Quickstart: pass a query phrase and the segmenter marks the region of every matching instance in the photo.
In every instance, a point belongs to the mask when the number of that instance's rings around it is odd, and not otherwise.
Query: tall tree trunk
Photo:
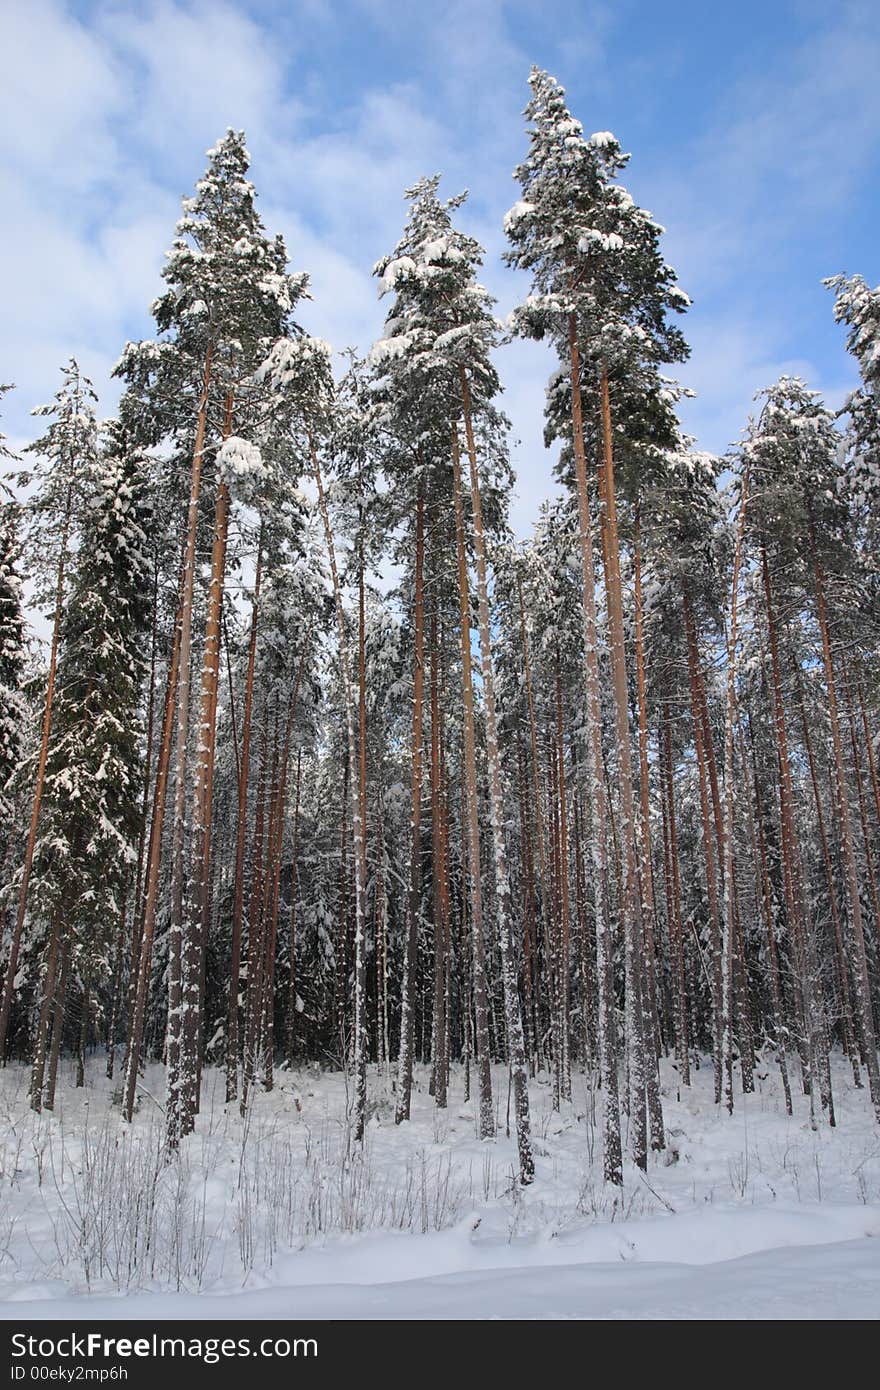
[[[518,773],[518,801],[520,828],[522,871],[524,980],[526,1015],[526,1047],[533,1069],[537,1067],[539,1054],[539,1030],[536,1013],[537,976],[536,971],[536,938],[534,861],[529,824],[528,802],[522,745],[517,737]]]
[[[240,1112],[244,1117],[256,1068],[259,1040],[260,1006],[262,995],[263,942],[265,881],[264,851],[266,796],[269,760],[268,700],[264,698],[260,723],[259,767],[252,841],[251,874],[248,915],[247,985]]]
[[[33,1111],[40,1112],[43,1104],[43,1091],[48,1041],[48,1032],[56,990],[59,956],[62,949],[62,936],[64,929],[61,907],[56,907],[52,913],[45,969],[42,978],[41,1000],[38,1015],[35,1035],[30,1088],[30,1104]]]
[[[269,790],[269,811],[266,850],[266,865],[262,911],[263,923],[261,946],[260,990],[257,1005],[257,1058],[262,1069],[264,1090],[271,1091],[274,1084],[274,984],[275,944],[277,932],[277,885],[276,872],[280,874],[280,860],[283,824],[284,738],[279,746],[279,715],[276,709],[271,780]]]
[[[27,905],[27,898],[34,857],[46,772],[57,669],[57,661],[64,601],[65,574],[73,505],[73,489],[72,484],[67,489],[56,580],[55,599],[49,664],[41,730],[40,749],[27,839],[21,873],[16,914],[0,1007],[0,1056],[5,1062],[7,1034]]]
[[[172,862],[167,1053],[166,1128],[168,1146],[173,1149],[179,1145],[186,1102],[183,1048],[184,1017],[183,934],[184,929],[186,801],[192,654],[192,626],[199,502],[213,356],[213,349],[210,345],[206,353],[202,392],[198,410],[195,445],[192,463],[187,521],[185,556],[181,589],[181,612],[175,748],[175,778],[172,831]]]
[[[268,1092],[273,1086],[274,1060],[274,1027],[275,999],[274,986],[284,826],[284,812],[287,790],[289,757],[292,735],[307,647],[305,639],[296,670],[289,704],[282,745],[280,768],[274,790],[273,829],[270,835],[269,870],[269,926],[267,934],[263,975],[263,992],[262,1017],[264,1068],[264,1087]]]
[[[855,683],[858,700],[871,783],[878,826],[880,826],[880,783],[865,702],[864,687],[860,677]]]
[[[553,1108],[558,1111],[562,1103],[563,1085],[563,1057],[562,950],[560,871],[560,837],[559,796],[555,744],[552,737],[547,737],[546,742],[549,859],[548,896],[548,913],[549,939],[546,961],[551,1009],[551,1028],[553,1075]]]
[[[130,967],[125,989],[128,1009],[128,1023],[123,1071],[127,1068],[128,1047],[131,1040],[131,1025],[136,1000],[143,920],[144,897],[149,869],[148,847],[149,841],[149,814],[155,741],[156,675],[158,640],[159,554],[157,545],[154,557],[154,566],[146,731],[146,742],[136,868],[134,878],[134,905],[132,917]],[[176,647],[178,633],[176,619],[171,644]],[[111,1076],[114,1062],[112,1053],[108,1060]],[[178,601],[182,576],[182,564],[178,580]]]
[[[91,979],[90,968],[87,969],[83,985],[80,1024],[77,1052],[77,1067],[75,1083],[76,1088],[83,1088],[85,1084],[85,1059],[88,1041],[91,1011]]]
[[[715,1083],[715,1104],[721,1104],[723,1092],[723,1071],[724,1045],[723,1022],[724,959],[722,945],[722,929],[718,898],[718,883],[715,855],[700,693],[699,662],[696,628],[688,584],[685,580],[682,590],[692,722],[698,773],[705,871],[709,912],[712,1014],[713,1059]]]
[[[504,829],[504,806],[489,615],[487,566],[478,467],[468,377],[462,366],[460,373],[465,430],[470,469],[470,484],[476,563],[479,630],[483,686],[490,811],[495,872],[497,925],[507,1032],[508,1056],[512,1074],[521,1184],[528,1185],[534,1179],[534,1165],[531,1148],[527,1066],[519,989],[512,901]]]
[[[615,489],[611,412],[607,370],[603,365],[600,381],[603,469],[601,484],[604,505],[603,519],[607,532],[608,581],[607,598],[622,820],[621,830],[624,852],[624,892],[623,896],[629,1088],[630,1140],[634,1161],[643,1170],[647,1165],[646,1103],[651,1116],[651,1148],[663,1149],[664,1140],[657,1074],[657,1060],[652,1035],[650,1056],[647,1048],[649,1015],[642,965],[644,946],[641,920],[635,806],[624,632],[624,621]]]
[[[339,646],[339,657],[342,680],[349,762],[352,770],[351,784],[353,835],[355,847],[355,1001],[352,1052],[355,1087],[352,1127],[354,1135],[363,1137],[366,1111],[366,1007],[365,988],[358,987],[365,984],[364,956],[365,952],[366,862],[363,850],[364,842],[362,803],[358,777],[353,774],[359,765],[349,651],[341,586],[337,567],[331,526],[319,461],[314,441],[310,435],[309,447],[332,578]]]
[[[663,719],[663,758],[662,777],[664,792],[663,799],[663,815],[666,844],[665,876],[667,921],[673,977],[673,995],[675,1002],[675,1047],[682,1083],[689,1086],[691,1082],[687,1010],[687,992],[678,854],[678,845],[672,761],[672,745],[670,719],[668,715]]]
[[[848,973],[847,954],[844,942],[843,927],[838,900],[812,741],[799,677],[797,694],[804,744],[807,755],[816,814],[816,821],[821,843],[826,884],[832,921],[838,981],[840,991],[842,1026],[844,1046],[852,1065],[855,1085],[862,1086],[855,1040],[855,1029]]]
[[[346,747],[343,763],[343,776],[339,836],[339,880],[337,925],[334,966],[334,1005],[333,1010],[335,1035],[340,1051],[340,1064],[344,1071],[347,1064],[347,1052],[348,1040],[346,1036],[348,969],[349,893],[350,882],[348,858],[348,825],[352,772],[351,761]]]
[[[390,1086],[390,1052],[388,990],[388,960],[387,905],[385,890],[385,842],[381,787],[377,787],[376,825],[376,874],[375,897],[375,924],[377,987],[377,1053],[380,1070],[386,1081],[386,1085]]]
[[[255,664],[263,558],[263,528],[261,524],[258,543],[251,613],[251,619],[245,687],[240,761],[238,777],[238,795],[231,937],[231,951],[226,1043],[226,1102],[231,1102],[237,1095],[239,1048],[239,1006],[240,972],[243,926],[245,857],[247,837],[247,803],[251,748]]]
[[[801,864],[794,811],[794,801],[783,698],[776,621],[766,544],[761,540],[761,561],[771,665],[774,733],[780,770],[780,813],[787,903],[792,925],[805,1012],[809,1093],[812,1115],[814,1100],[814,1080],[819,1083],[822,1103],[828,1110],[830,1122],[834,1122],[825,1044],[825,1031],[812,924],[806,921],[804,912]]]
[[[480,1139],[493,1137],[495,1132],[491,1080],[488,993],[486,976],[479,820],[478,816],[475,717],[472,670],[470,611],[466,540],[459,440],[457,426],[452,433],[453,481],[460,616],[464,722],[463,844],[466,848],[470,891],[472,964],[471,978],[474,1006],[474,1036],[476,1053]],[[463,914],[466,910],[467,889],[463,878],[462,891]]]
[[[873,855],[866,797],[854,715],[852,708],[846,662],[842,660],[845,695],[850,706],[849,720],[853,778],[855,784],[861,829],[868,891],[875,925],[875,933],[880,940],[880,899]]]
[[[398,1124],[410,1118],[414,1042],[415,980],[421,893],[421,843],[423,711],[424,685],[424,509],[423,486],[420,479],[417,496],[415,534],[413,693],[411,752],[410,838],[409,888],[407,898],[401,995],[401,1022],[395,1119]]]
[[[70,943],[66,939],[62,947],[60,978],[56,992],[53,1014],[51,1047],[49,1052],[48,1073],[43,1094],[43,1109],[53,1111],[54,1107],[60,1052],[63,1040],[66,995],[69,975],[70,953]]]
[[[583,852],[585,818],[580,795],[576,793],[574,800],[575,883],[576,887],[576,919],[578,935],[578,955],[581,984],[581,1002],[583,1037],[583,1054],[586,1067],[593,1067],[597,1032],[594,1006],[595,988],[592,968],[591,947],[587,907],[586,877]],[[577,767],[575,773],[575,785],[579,782]]]
[[[641,520],[640,500],[636,498],[634,513],[633,559],[634,565],[635,636],[638,724],[641,852],[641,907],[645,933],[645,979],[647,988],[646,1001],[650,1011],[651,1030],[655,1052],[659,1053],[660,1033],[656,973],[655,923],[656,919],[650,819],[650,784],[648,754],[648,734],[644,637],[644,610],[642,580]]]
[[[443,775],[440,701],[439,644],[437,604],[435,600],[431,624],[431,767],[430,772],[432,835],[432,872],[434,927],[434,996],[432,1042],[432,1080],[435,1103],[441,1109],[447,1106],[445,983],[448,924],[448,892],[446,882],[446,850],[443,831],[442,788]]]
[[[298,870],[302,751],[300,747],[297,751],[297,761],[294,816],[291,851],[289,938],[289,961],[286,1050],[288,1066],[291,1070],[294,1064],[297,1008],[297,924],[299,883]]]
[[[568,834],[567,789],[564,760],[563,714],[562,687],[559,653],[557,648],[555,672],[556,732],[556,753],[559,823],[559,869],[561,940],[559,993],[561,1057],[561,1099],[571,1101],[570,1041],[570,897],[568,871]]]
[[[119,927],[117,933],[117,945],[112,974],[111,1004],[107,1030],[107,1045],[106,1074],[108,1081],[113,1079],[122,986],[122,975],[127,934],[127,878],[121,904]]]
[[[608,873],[608,811],[602,738],[602,726],[592,529],[587,479],[576,315],[572,313],[569,319],[569,342],[574,456],[576,471],[582,578],[587,709],[586,771],[587,789],[592,808],[591,844],[595,901],[600,1069],[603,1096],[604,1165],[605,1180],[622,1185],[622,1164],[616,1046],[616,1029]]]
[[[537,728],[530,652],[521,580],[517,572],[518,602],[529,724],[535,844],[538,858],[538,886],[537,900],[545,951],[545,959],[549,962],[548,875],[544,836],[540,770],[538,752]],[[536,1026],[536,1039],[539,1059],[541,1050],[540,1029]],[[551,998],[551,1017],[555,1017],[555,1003]]]
[[[729,1113],[733,1113],[733,1025],[736,929],[735,924],[736,812],[734,750],[738,722],[736,688],[739,583],[746,515],[749,499],[750,468],[747,462],[743,475],[735,543],[727,643],[727,663],[724,774],[724,816],[722,841],[724,910],[723,925],[722,1050],[726,1105]]]
[[[228,484],[221,478],[215,500],[211,570],[205,622],[191,818],[192,858],[189,904],[182,961],[184,1013],[181,1065],[184,1076],[180,1093],[180,1125],[182,1134],[191,1132],[199,1105],[202,1054],[206,956],[210,922],[211,898],[210,891],[211,827],[224,584],[231,498]],[[230,390],[226,396],[221,440],[226,441],[232,430],[233,394]]]
[[[136,979],[130,1005],[130,1017],[126,1053],[123,1105],[123,1116],[129,1124],[133,1117],[135,1093],[140,1064],[149,987],[159,892],[159,876],[168,779],[170,770],[175,704],[180,665],[180,649],[183,603],[183,570],[181,576],[181,591],[175,623],[172,648],[167,675],[162,727],[155,780],[145,883],[143,893],[143,920],[138,936],[133,941],[133,953],[137,960]]]
[[[355,1081],[354,1139],[359,1142],[363,1141],[366,1119],[367,1008],[366,947],[366,896],[368,841],[367,806],[366,630],[365,605],[364,512],[361,501],[359,521],[360,550],[358,572],[358,789],[359,823],[355,846],[357,859],[356,878],[359,885],[360,900],[356,910],[355,966],[355,1041],[352,1058]]]
[[[763,824],[763,815],[758,772],[756,762],[753,768],[754,814],[750,795],[745,799],[748,808],[754,860],[760,879],[760,895],[763,903],[771,995],[776,1034],[776,1049],[785,1098],[787,1114],[792,1115],[792,1102],[786,1055],[789,1034],[781,985],[778,954],[773,916],[772,897]],[[741,760],[743,767],[743,776],[747,777],[745,738],[740,725]]]

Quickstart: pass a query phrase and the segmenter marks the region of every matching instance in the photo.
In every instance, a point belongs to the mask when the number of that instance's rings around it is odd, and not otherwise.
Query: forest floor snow
[[[866,1090],[857,1090],[841,1059],[834,1068],[838,1127],[810,1126],[809,1101],[795,1088],[795,1115],[787,1117],[775,1066],[759,1066],[756,1093],[737,1097],[733,1116],[713,1104],[711,1067],[703,1066],[685,1089],[668,1061],[661,1067],[668,1150],[651,1156],[647,1175],[628,1165],[622,1192],[603,1185],[599,1095],[588,1077],[574,1075],[572,1102],[555,1113],[547,1076],[530,1084],[537,1180],[525,1191],[515,1182],[516,1142],[506,1135],[507,1073],[494,1072],[499,1139],[481,1143],[474,1133],[474,1102],[463,1102],[463,1071],[454,1068],[447,1111],[435,1109],[424,1068],[417,1073],[411,1122],[395,1127],[389,1086],[370,1068],[370,1117],[363,1151],[349,1139],[345,1077],[316,1067],[277,1073],[273,1092],[257,1091],[246,1119],[224,1101],[224,1077],[208,1070],[197,1128],[170,1163],[164,1151],[163,1069],[149,1066],[132,1126],[121,1120],[118,1089],[96,1057],[80,1090],[65,1065],[54,1114],[35,1115],[28,1106],[26,1069],[12,1064],[0,1073],[0,1318],[719,1318],[880,1318],[880,1135]]]

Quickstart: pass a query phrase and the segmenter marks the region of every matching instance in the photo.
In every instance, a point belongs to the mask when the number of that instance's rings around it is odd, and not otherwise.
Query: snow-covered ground
[[[537,1177],[525,1192],[514,1181],[515,1145],[504,1133],[508,1089],[503,1068],[494,1073],[500,1138],[481,1144],[474,1134],[473,1103],[462,1103],[463,1075],[455,1071],[448,1111],[437,1113],[419,1073],[410,1124],[395,1127],[385,1082],[371,1069],[371,1116],[364,1153],[348,1142],[345,1078],[315,1069],[279,1076],[272,1094],[258,1093],[246,1121],[223,1103],[223,1076],[209,1071],[197,1130],[170,1164],[163,1155],[162,1069],[150,1067],[133,1127],[122,1124],[116,1093],[96,1058],[83,1091],[64,1073],[56,1114],[37,1117],[28,1109],[26,1070],[11,1066],[0,1074],[0,1317],[244,1318],[705,1318],[880,1317],[880,1135],[865,1091],[856,1091],[842,1064],[835,1071],[839,1128],[811,1128],[807,1098],[795,1094],[796,1116],[786,1117],[774,1067],[761,1067],[757,1094],[738,1098],[733,1117],[713,1106],[711,1069],[696,1072],[692,1089],[678,1088],[675,1070],[663,1064],[664,1100],[669,1149],[652,1159],[647,1176],[629,1167],[622,1193],[602,1185],[598,1097],[588,1079],[576,1076],[574,1103],[554,1114],[546,1077],[531,1084]]]

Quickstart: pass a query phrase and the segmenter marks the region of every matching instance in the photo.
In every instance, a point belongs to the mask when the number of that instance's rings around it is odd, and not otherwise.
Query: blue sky
[[[685,408],[685,422],[703,448],[723,451],[742,429],[754,391],[784,371],[798,371],[837,405],[855,378],[820,278],[841,270],[880,280],[878,237],[880,142],[880,4],[747,1],[723,8],[691,3],[458,0],[426,4],[419,0],[144,0],[137,4],[90,0],[3,0],[5,65],[1,94],[3,218],[0,222],[0,379],[17,382],[2,425],[15,444],[32,436],[28,410],[56,390],[59,366],[74,352],[93,375],[107,413],[114,403],[108,372],[126,338],[150,334],[149,306],[183,195],[203,170],[205,150],[229,124],[246,129],[264,221],[287,236],[293,267],[311,272],[314,298],[302,319],[336,347],[367,346],[380,332],[383,312],[369,268],[397,239],[405,212],[401,190],[423,173],[443,172],[446,192],[471,189],[464,220],[487,247],[486,279],[505,314],[526,290],[526,278],[503,268],[501,218],[518,194],[510,172],[526,148],[522,115],[532,62],[557,75],[586,130],[612,129],[633,157],[624,182],[668,230],[664,248],[695,304],[683,323],[694,353],[679,377],[699,394]],[[513,344],[498,359],[516,439],[514,525],[525,535],[549,486],[551,461],[541,443],[541,411],[550,358],[538,345]]]

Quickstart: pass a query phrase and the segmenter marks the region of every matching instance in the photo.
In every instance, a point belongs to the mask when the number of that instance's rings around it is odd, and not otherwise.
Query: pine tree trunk
[[[576,472],[583,594],[587,713],[586,767],[587,789],[592,805],[592,849],[599,1008],[599,1036],[600,1070],[603,1097],[604,1173],[606,1181],[622,1185],[622,1168],[616,1046],[616,1028],[608,873],[608,809],[602,741],[602,725],[592,528],[587,480],[576,316],[572,313],[569,319],[569,338],[573,439]]]
[[[199,1104],[202,1057],[206,951],[210,924],[210,882],[211,826],[223,599],[231,497],[227,483],[220,479],[215,500],[211,571],[208,593],[203,646],[191,820],[192,852],[190,886],[182,965],[184,1013],[181,1060],[183,1076],[180,1092],[180,1133],[191,1133]],[[226,397],[221,440],[229,438],[232,426],[233,396],[231,390]]]
[[[880,783],[869,725],[865,701],[864,689],[861,679],[856,682],[859,707],[868,762],[871,783],[878,826],[880,826]]]
[[[726,715],[725,723],[723,839],[720,843],[723,856],[723,886],[724,900],[722,954],[723,964],[722,1009],[722,1050],[726,1105],[729,1113],[733,1113],[733,1020],[736,928],[735,923],[735,889],[736,845],[734,749],[737,726],[736,669],[737,657],[739,584],[746,514],[749,501],[750,469],[748,463],[743,474],[734,553],[727,646]]]
[[[547,955],[547,970],[551,1010],[551,1026],[553,1077],[553,1108],[558,1111],[561,1107],[563,1088],[563,1027],[561,945],[561,920],[559,802],[555,744],[551,737],[546,742],[547,768],[546,776],[549,817],[548,832],[549,847],[548,908],[549,941]]]
[[[520,829],[523,912],[523,943],[526,1037],[526,1047],[533,1073],[538,1064],[539,1050],[539,1030],[536,1016],[535,999],[537,986],[536,971],[536,936],[534,862],[529,825],[528,803],[522,746],[517,736],[518,778],[518,802]]]
[[[16,914],[0,1007],[0,1057],[5,1063],[7,1035],[27,905],[27,898],[36,844],[47,763],[57,669],[57,663],[64,599],[65,574],[73,505],[73,485],[67,488],[56,581],[55,601],[48,673],[41,731],[40,749],[27,839],[21,873]]]
[[[348,821],[352,768],[347,745],[343,760],[343,777],[340,814],[338,900],[336,942],[334,954],[334,1030],[339,1049],[340,1065],[344,1071],[347,1064],[347,1039],[346,1035],[348,964],[349,906]]]
[[[576,888],[576,917],[578,936],[578,954],[581,984],[581,1002],[583,1037],[583,1052],[585,1067],[592,1067],[594,1063],[597,1031],[594,1010],[595,989],[591,964],[591,947],[587,908],[586,877],[583,852],[583,829],[585,821],[580,795],[576,793],[574,803],[575,882]],[[576,768],[575,783],[579,781]]]
[[[352,1129],[356,1137],[363,1137],[366,1112],[366,1005],[365,991],[366,861],[364,850],[363,804],[358,777],[351,777],[353,836],[355,847],[355,1002],[352,1050],[355,1090]],[[309,446],[332,578],[339,645],[339,657],[343,689],[349,762],[353,772],[359,765],[349,652],[342,593],[337,567],[330,520],[316,448],[310,435]]]
[[[33,1111],[40,1112],[42,1107],[49,1024],[54,1003],[63,930],[62,911],[60,907],[56,907],[52,914],[45,970],[43,974],[40,1006],[36,1026],[30,1088],[30,1104]]]
[[[183,1010],[184,994],[183,949],[185,878],[185,822],[192,655],[192,627],[199,503],[213,353],[210,345],[206,354],[202,392],[198,412],[187,518],[186,547],[181,590],[181,614],[175,750],[175,781],[172,832],[172,862],[167,1053],[166,1127],[168,1147],[174,1150],[179,1144],[186,1105],[183,1047],[184,1017]]]
[[[122,975],[125,952],[126,933],[126,893],[124,890],[121,904],[120,919],[117,935],[117,946],[112,975],[112,988],[110,1013],[107,1028],[107,1045],[106,1074],[108,1081],[113,1079],[121,995],[122,997]]]
[[[642,918],[645,931],[645,962],[646,1004],[649,1010],[651,1029],[645,1045],[653,1045],[658,1056],[660,1048],[660,1025],[657,992],[655,925],[656,917],[650,820],[650,790],[644,637],[640,504],[637,497],[635,504],[633,548],[634,556],[635,644],[637,684],[641,853],[640,873]]]
[[[264,888],[264,899],[262,907],[263,927],[261,944],[262,954],[259,997],[257,1001],[257,1057],[262,1068],[263,1090],[270,1091],[274,1084],[274,974],[277,919],[276,869],[280,872],[281,835],[283,814],[284,756],[284,741],[279,747],[279,718],[276,710],[273,746],[272,771],[269,792],[269,807]]]
[[[77,1067],[75,1083],[76,1088],[83,1088],[85,1084],[85,1058],[88,1040],[91,1010],[91,983],[90,974],[86,973],[81,1004],[81,1013],[77,1052]]]
[[[622,823],[621,828],[624,851],[624,891],[623,898],[629,1087],[630,1141],[634,1162],[645,1170],[647,1163],[646,1101],[651,1113],[651,1148],[660,1149],[664,1146],[663,1126],[656,1075],[657,1061],[654,1047],[648,1057],[646,990],[642,968],[644,945],[641,924],[635,801],[633,784],[622,592],[616,507],[610,400],[607,370],[603,366],[600,382],[603,458],[602,491],[604,504],[603,519],[607,534],[608,579],[607,596]]]
[[[131,1028],[137,991],[143,920],[144,897],[149,866],[148,856],[150,793],[152,781],[155,738],[156,670],[158,647],[158,603],[160,566],[157,547],[154,562],[146,732],[142,798],[138,837],[137,863],[134,878],[134,906],[132,917],[130,966],[126,989],[128,1017],[123,1073],[127,1070],[128,1047],[131,1040]],[[176,621],[171,644],[177,641]],[[179,593],[182,568],[177,584]],[[112,1071],[113,1055],[108,1060]]]
[[[753,854],[760,878],[760,895],[763,902],[771,994],[776,1032],[776,1048],[788,1116],[792,1114],[792,1102],[786,1055],[789,1034],[781,985],[777,945],[773,919],[772,898],[764,832],[760,785],[756,763],[753,769],[753,784],[755,803],[753,816],[751,796],[745,797],[749,812]],[[740,726],[741,755],[744,777],[747,771],[745,742],[743,732]]]
[[[870,981],[848,795],[845,779],[835,679],[824,591],[824,575],[818,555],[812,517],[810,516],[811,539],[818,614],[821,634],[836,777],[837,804],[844,864],[850,910],[850,928],[856,988],[857,1016],[865,1054],[871,1098],[877,1118],[880,1123],[880,1072],[878,1068],[877,1043],[871,1002]],[[856,764],[854,769],[858,777],[857,755],[853,738],[853,750]],[[880,914],[875,923],[880,931]]]
[[[855,784],[862,835],[862,841],[868,890],[875,926],[875,934],[880,940],[880,899],[872,849],[865,791],[863,778],[849,681],[845,659],[841,658],[844,683],[844,690],[849,707],[850,743],[852,758],[853,779]]]
[[[290,747],[307,647],[304,641],[297,667],[290,699],[282,746],[280,769],[274,793],[273,831],[270,835],[269,874],[270,885],[269,908],[269,930],[267,936],[263,982],[262,1024],[264,1041],[264,1089],[270,1091],[273,1087],[274,1061],[274,1026],[275,1004],[274,984],[278,922],[279,913],[284,821]]]
[[[376,949],[377,1035],[377,1053],[380,1072],[390,1087],[390,1041],[389,1034],[387,910],[385,888],[385,844],[381,789],[377,787],[376,833],[375,937]]]
[[[403,970],[401,990],[401,1022],[395,1119],[398,1124],[410,1118],[414,1041],[415,977],[421,892],[421,842],[423,710],[424,667],[424,498],[420,480],[416,507],[413,682],[413,703],[411,749],[411,790],[409,887],[406,911]]]
[[[815,1080],[819,1083],[822,1105],[828,1109],[830,1123],[834,1122],[825,1040],[824,1012],[820,997],[821,984],[816,961],[812,924],[805,920],[799,847],[794,812],[794,800],[782,689],[776,622],[766,545],[761,541],[761,560],[771,664],[774,732],[780,769],[780,812],[787,901],[792,926],[805,1012],[808,1078],[812,1115],[814,1102]]]
[[[252,597],[251,619],[244,698],[240,760],[238,774],[238,795],[231,937],[231,952],[226,1044],[226,1103],[235,1100],[238,1086],[239,1046],[239,1001],[241,956],[243,932],[245,859],[247,836],[247,804],[251,749],[255,664],[263,558],[263,528],[261,524]]]
[[[534,1165],[531,1148],[527,1065],[519,990],[512,902],[504,829],[504,807],[490,631],[486,550],[483,526],[480,487],[468,379],[463,366],[460,373],[465,430],[470,469],[470,484],[476,564],[479,629],[483,685],[490,810],[495,872],[497,923],[507,1032],[508,1058],[512,1074],[521,1184],[528,1185],[534,1179]]]
[[[70,953],[70,943],[65,941],[62,948],[62,953],[59,985],[56,991],[53,1015],[51,1044],[49,1053],[48,1072],[43,1095],[43,1109],[53,1111],[55,1099],[60,1052],[63,1040],[66,995],[69,975]]]
[[[519,616],[529,723],[535,843],[538,857],[538,884],[537,901],[545,949],[545,957],[549,963],[548,881],[547,864],[544,837],[540,770],[538,754],[537,728],[530,654],[521,581],[517,574]],[[536,1027],[536,1040],[539,1060],[541,1051],[540,1027]],[[555,1004],[551,998],[551,1016],[555,1017]]]
[[[844,1046],[852,1065],[855,1085],[862,1086],[855,1043],[855,1030],[842,923],[837,894],[811,736],[801,687],[798,679],[798,700],[804,744],[807,755],[816,814],[816,819],[822,850],[826,884],[833,927],[838,984],[840,991],[842,1027]]]
[[[698,649],[695,624],[688,585],[685,580],[682,591],[686,636],[689,684],[694,743],[697,761],[706,884],[709,909],[713,1054],[715,1085],[715,1104],[721,1104],[724,1086],[723,1078],[724,1040],[723,1026],[724,1008],[724,963],[721,918],[718,899],[718,883],[704,739],[704,727],[701,710]]]
[[[260,723],[260,744],[259,767],[252,842],[250,891],[248,909],[247,983],[240,1114],[245,1115],[251,1087],[256,1069],[259,1040],[260,1004],[262,997],[264,874],[264,854],[266,791],[269,764],[268,701],[264,701]]]
[[[452,433],[453,483],[459,592],[463,706],[464,710],[463,850],[466,846],[471,911],[470,915],[472,958],[471,981],[474,1005],[474,1037],[476,1053],[479,1115],[478,1132],[481,1139],[493,1137],[495,1132],[491,1078],[488,995],[486,975],[479,820],[478,816],[475,717],[472,671],[470,608],[459,439],[456,426]],[[467,888],[463,877],[462,892],[463,915],[466,911]]]
[[[555,674],[556,730],[556,755],[559,820],[559,873],[561,937],[559,995],[561,1055],[560,1059],[561,1099],[571,1101],[570,1038],[570,895],[568,873],[568,835],[567,790],[564,761],[562,685],[558,651],[557,649]]]
[[[143,903],[143,920],[138,939],[133,940],[133,954],[137,950],[137,962],[127,1041],[123,1105],[123,1116],[129,1124],[133,1118],[135,1093],[140,1065],[148,996],[159,891],[159,877],[167,788],[170,766],[177,684],[180,668],[180,645],[182,618],[183,587],[181,574],[181,595],[175,621],[172,651],[167,675],[162,727],[154,789]]]
[[[447,764],[445,724],[442,713],[445,708],[448,694],[446,682],[445,640],[441,623],[440,650],[440,698],[439,745],[440,785],[439,807],[441,823],[440,847],[441,851],[443,914],[443,956],[442,1003],[443,1027],[440,1039],[442,1068],[447,1100],[448,1096],[451,1046],[451,981],[453,969],[452,924],[451,859],[449,817],[449,778]]]
[[[665,879],[666,912],[673,980],[675,1031],[675,1052],[682,1083],[687,1086],[691,1084],[684,938],[682,922],[676,813],[675,806],[670,718],[667,714],[663,721],[662,745],[663,749],[662,770],[663,793],[661,797],[664,828]]]
[[[352,1059],[355,1082],[355,1107],[353,1131],[355,1142],[363,1141],[366,1121],[367,1007],[366,950],[366,896],[368,847],[367,794],[366,633],[365,602],[364,515],[361,503],[359,522],[360,551],[358,573],[358,782],[359,832],[356,836],[355,851],[357,857],[356,878],[359,898],[356,905],[355,964],[355,1036]]]
[[[432,1088],[437,1108],[444,1109],[447,1105],[445,984],[448,925],[448,895],[445,873],[445,848],[443,831],[440,691],[437,605],[435,601],[431,625],[431,766],[430,770],[432,833],[432,867],[434,930],[434,997],[432,1039]]]
[[[297,750],[297,762],[294,815],[291,852],[290,903],[289,932],[289,962],[286,1050],[288,1066],[291,1070],[294,1064],[297,1008],[297,936],[298,882],[299,826],[300,817],[302,749]]]

